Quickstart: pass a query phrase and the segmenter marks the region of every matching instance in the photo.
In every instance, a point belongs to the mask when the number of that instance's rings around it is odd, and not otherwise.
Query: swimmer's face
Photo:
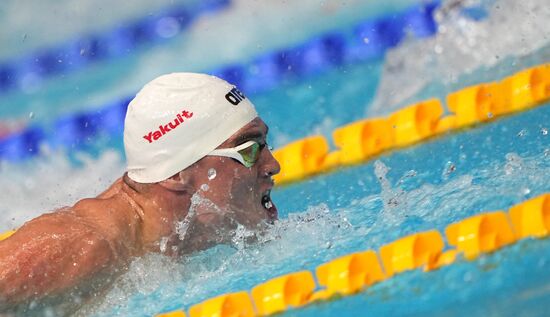
[[[234,225],[238,223],[249,229],[253,229],[266,222],[271,222],[277,218],[277,210],[271,199],[270,193],[273,186],[272,176],[280,172],[280,164],[275,160],[266,143],[268,128],[260,118],[256,118],[238,131],[217,148],[233,148],[251,140],[259,143],[261,148],[257,162],[249,168],[232,158],[213,156],[208,156],[202,159],[192,167],[195,176],[199,197],[206,201],[204,208],[198,208],[197,217],[202,223],[209,222],[220,222],[220,226],[230,223]],[[203,213],[199,214],[201,209],[212,209]],[[223,215],[223,220],[219,217]]]

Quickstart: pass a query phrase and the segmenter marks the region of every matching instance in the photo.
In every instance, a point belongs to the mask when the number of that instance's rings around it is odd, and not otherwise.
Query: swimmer
[[[72,310],[77,303],[97,295],[124,270],[132,259],[151,252],[160,252],[174,256],[205,249],[219,243],[229,243],[237,225],[253,230],[277,219],[277,210],[270,197],[274,176],[281,169],[266,144],[268,127],[258,116],[253,104],[234,86],[218,78],[204,74],[174,73],[158,77],[144,86],[129,104],[124,125],[124,142],[127,165],[127,172],[96,198],[83,199],[75,204],[38,217],[26,223],[7,239],[0,242],[0,312],[10,312],[24,315],[37,307],[65,307],[62,311]]]

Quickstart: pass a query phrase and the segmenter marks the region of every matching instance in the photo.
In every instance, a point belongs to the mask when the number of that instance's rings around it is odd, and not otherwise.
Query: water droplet
[[[34,112],[30,112],[29,114],[29,118],[32,119],[33,119],[35,115]]]
[[[510,175],[517,171],[522,169],[523,163],[523,161],[521,157],[516,153],[511,152],[505,155],[506,160],[506,164],[504,166],[504,171],[506,175]]]
[[[207,173],[209,181],[210,180],[214,180],[212,179],[216,178],[217,174],[216,170],[214,168],[210,168]]]
[[[541,134],[544,135],[548,135],[548,129],[546,128],[541,128]]]
[[[443,180],[447,180],[452,173],[456,171],[456,166],[453,162],[449,161],[448,161],[445,166],[442,174],[442,178]]]
[[[369,39],[366,37],[364,37],[363,40],[364,43],[367,44],[369,43]]]
[[[168,242],[168,238],[166,237],[162,237],[159,243],[160,252],[163,253],[166,251],[167,244]]]
[[[517,136],[519,137],[523,137],[527,134],[527,130],[526,129],[522,129],[522,130],[518,132]]]

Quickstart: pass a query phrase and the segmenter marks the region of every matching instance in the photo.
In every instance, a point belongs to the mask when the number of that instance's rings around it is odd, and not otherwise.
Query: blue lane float
[[[52,76],[77,70],[95,62],[103,60],[122,57],[147,44],[151,45],[160,43],[178,34],[188,27],[192,21],[200,16],[220,10],[230,5],[230,0],[201,0],[191,6],[178,6],[172,7],[152,16],[122,24],[109,32],[85,35],[67,42],[57,47],[42,49],[16,60],[0,62],[0,94],[4,93],[17,88],[23,88],[31,82],[43,80]]]
[[[432,36],[437,33],[437,25],[433,14],[441,3],[437,1],[411,7],[401,12],[363,21],[345,32],[331,32],[319,35],[301,44],[261,55],[245,63],[230,64],[208,72],[235,84],[251,95],[276,86],[286,79],[305,77],[347,64],[366,61],[382,57],[388,49],[396,46],[408,37],[424,38]],[[54,128],[40,134],[40,137],[15,135],[0,140],[0,159],[14,161],[26,159],[38,154],[38,148],[34,142],[42,141],[55,147],[80,148],[87,145],[97,134],[116,135],[121,133],[127,105],[134,96],[128,96],[105,105],[98,110],[79,113],[60,119],[53,124]],[[90,37],[84,42],[73,43],[73,50],[65,52],[64,58],[72,61],[72,66],[115,54],[124,54],[124,50],[135,44],[131,39],[151,39],[151,34],[145,31],[149,22],[143,22],[141,27],[136,26],[118,30],[116,34],[117,40],[103,42]],[[9,79],[13,74],[8,65],[0,66],[0,90],[14,83]],[[220,8],[229,1],[211,0],[203,3],[202,12],[212,11],[212,5],[217,4]],[[50,56],[43,59],[43,72],[51,72],[56,58]],[[188,11],[173,11],[170,16],[189,21]],[[76,54],[77,49],[84,47],[88,49],[87,54]],[[108,42],[110,46],[101,45]],[[131,38],[126,34],[134,34]],[[58,67],[69,67],[65,65]]]
[[[44,140],[45,134],[41,127],[30,127],[24,131],[13,134],[6,138],[0,141],[0,158],[5,161],[16,162],[28,159],[39,154],[39,146]]]
[[[41,145],[46,145],[51,148],[56,149],[82,149],[92,144],[99,135],[111,136],[121,134],[123,130],[123,124],[127,107],[132,98],[122,98],[101,108],[66,116],[61,117],[54,121],[48,129],[37,126],[30,127],[23,131],[12,134],[0,140],[0,160],[12,162],[22,161],[36,156],[40,154]]]
[[[436,1],[411,7],[400,12],[363,21],[348,30],[328,32],[300,44],[263,55],[248,62],[226,65],[209,72],[231,82],[235,83],[250,94],[256,93],[262,90],[270,88],[288,78],[307,76],[346,64],[361,62],[383,57],[388,49],[395,47],[408,38],[424,38],[432,36],[437,33],[437,24],[434,17],[434,13],[441,3]],[[263,83],[257,83],[260,78]]]

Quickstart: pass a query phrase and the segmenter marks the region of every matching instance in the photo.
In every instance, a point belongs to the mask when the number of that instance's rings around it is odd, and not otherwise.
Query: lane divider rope
[[[274,155],[281,165],[281,172],[273,178],[278,186],[302,180],[317,174],[325,173],[339,167],[362,163],[384,152],[412,145],[446,133],[488,122],[512,113],[527,110],[550,100],[550,64],[544,64],[520,71],[498,82],[483,83],[465,88],[449,94],[447,98],[447,111],[439,99],[430,99],[408,106],[393,113],[386,117],[363,119],[338,128],[333,131],[332,138],[336,149],[332,151],[326,138],[321,135],[312,136],[297,140],[274,151]]]
[[[154,15],[120,24],[120,26],[106,32],[83,35],[55,47],[43,48],[15,60],[0,62],[0,95],[7,92],[18,88],[23,90],[27,86],[44,80],[49,77],[82,69],[99,61],[127,56],[146,44],[159,44],[177,35],[190,26],[193,21],[204,14],[218,11],[230,6],[230,0],[202,0],[192,5],[174,5]]]
[[[509,212],[499,211],[478,214],[447,226],[445,230],[445,235],[449,246],[445,246],[443,236],[436,230],[416,233],[381,246],[378,253],[372,250],[351,253],[322,264],[317,267],[314,274],[309,271],[294,272],[277,277],[253,287],[250,292],[244,291],[220,295],[203,301],[190,307],[189,317],[222,317],[237,316],[241,317],[266,316],[282,312],[339,296],[348,296],[363,291],[370,286],[388,279],[397,274],[416,269],[421,269],[427,272],[452,264],[462,256],[467,260],[474,260],[481,255],[492,252],[526,238],[545,238],[550,232],[550,193],[546,193],[518,204],[510,208]],[[179,317],[187,316],[183,308],[175,311],[159,314],[155,317]]]
[[[410,7],[400,12],[364,21],[345,32],[328,32],[295,46],[282,49],[259,56],[247,62],[227,65],[208,72],[234,84],[251,95],[273,87],[290,78],[300,78],[318,73],[347,64],[381,58],[389,48],[394,47],[408,37],[423,38],[433,36],[437,31],[437,25],[433,14],[439,5],[437,1]],[[43,127],[38,125],[30,126],[24,130],[0,138],[0,160],[15,162],[23,161],[41,154],[41,143],[54,148],[85,149],[101,135],[117,135],[121,134],[126,108],[133,96],[125,96],[101,106],[96,110],[80,112],[59,118],[50,127]],[[7,77],[11,72],[4,72],[0,66],[0,91]]]

